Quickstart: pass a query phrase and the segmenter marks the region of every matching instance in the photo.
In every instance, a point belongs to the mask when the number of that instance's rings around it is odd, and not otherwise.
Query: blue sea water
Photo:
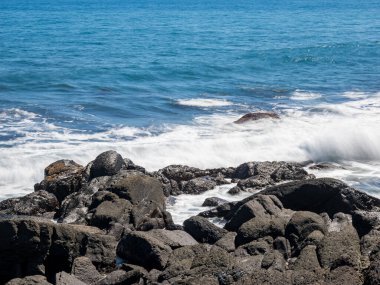
[[[380,2],[373,0],[358,1],[302,0],[278,1],[230,1],[150,0],[146,1],[98,0],[0,0],[0,199],[32,191],[33,184],[42,178],[44,167],[56,159],[69,158],[86,164],[101,151],[112,148],[152,170],[174,163],[184,163],[201,167],[229,166],[250,160],[330,161],[342,165],[346,169],[315,174],[340,178],[357,187],[376,195],[380,194],[380,11]],[[261,110],[278,112],[282,118],[278,121],[267,120],[241,126],[231,123],[245,113]]]

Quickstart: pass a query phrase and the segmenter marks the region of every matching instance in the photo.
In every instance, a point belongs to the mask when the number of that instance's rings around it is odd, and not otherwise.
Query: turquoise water
[[[102,150],[113,148],[151,170],[173,163],[183,163],[204,167],[236,165],[246,160],[296,160],[333,161],[345,166],[348,172],[322,175],[334,175],[375,194],[380,190],[380,132],[377,127],[380,121],[380,1],[166,1],[147,1],[1,0],[0,5],[0,197],[31,191],[33,183],[42,178],[43,168],[53,160],[66,157],[86,164]],[[239,126],[230,123],[245,113],[259,110],[277,111],[282,120]]]

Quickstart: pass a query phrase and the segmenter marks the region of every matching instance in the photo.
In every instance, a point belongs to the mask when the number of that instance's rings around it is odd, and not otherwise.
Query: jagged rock
[[[286,227],[285,232],[287,239],[289,240],[292,247],[292,251],[295,253],[299,252],[306,244],[312,243],[313,239],[309,238],[310,234],[314,233],[315,235],[318,230],[323,236],[327,231],[327,226],[324,219],[319,215],[315,213],[311,212],[303,211],[299,211],[294,213]]]
[[[82,186],[82,177],[83,167],[71,160],[59,160],[49,165],[45,170],[45,175],[44,180],[34,186],[35,191],[44,190],[55,195],[60,203],[64,198],[72,193],[79,191]]]
[[[378,243],[377,247],[373,250],[370,256],[369,261],[370,259],[370,264],[368,268],[365,272],[365,284],[368,285],[375,285],[380,284],[380,243]]]
[[[114,271],[110,273],[103,279],[95,283],[92,284],[95,285],[117,285],[142,284],[138,282],[141,280],[140,279],[148,274],[145,269],[144,269],[140,267],[127,264],[123,264],[121,269]]]
[[[244,223],[256,217],[263,217],[269,215],[275,215],[279,214],[282,210],[282,205],[280,201],[274,196],[270,196],[258,195],[253,199],[248,201],[242,204],[239,203],[235,206],[236,210],[225,226],[225,230],[226,229],[230,231],[235,231]]]
[[[191,235],[184,231],[180,230],[174,230],[170,231],[161,229],[154,229],[149,232],[153,237],[154,237],[174,249],[185,246],[193,245],[197,245],[198,243]]]
[[[331,268],[333,269],[342,266],[350,266],[356,268],[356,269],[361,267],[361,261],[360,242],[359,237],[348,216],[343,214],[336,214],[332,223],[329,228],[329,230],[318,246],[317,251],[318,257],[323,268]]]
[[[91,284],[103,278],[103,276],[98,272],[96,268],[88,257],[81,256],[74,259],[71,271],[71,274],[81,281],[87,284]]]
[[[130,263],[142,266],[149,270],[154,268],[162,270],[165,266],[168,260],[172,250],[168,245],[154,237],[150,232],[146,232],[134,231],[136,232],[127,233],[120,241],[117,247],[117,255],[121,258]]]
[[[184,230],[192,236],[199,242],[204,243],[208,243],[212,244],[224,236],[228,232],[223,229],[216,226],[209,221],[205,218],[198,216],[194,216],[184,221]]]
[[[83,282],[78,279],[74,276],[63,271],[56,274],[56,285],[85,285],[87,284]]]
[[[101,176],[111,176],[116,174],[125,164],[125,163],[121,155],[116,152],[116,151],[111,150],[102,153],[96,157],[91,166],[90,173],[90,179],[92,179]]]
[[[98,269],[104,270],[114,266],[116,241],[113,237],[104,235],[99,229],[85,226],[61,224],[56,224],[47,220],[35,218],[15,217],[11,218],[0,218],[0,263],[0,284],[5,281],[18,277],[39,274],[46,274],[49,280],[58,272],[63,271],[70,271],[73,260],[77,257],[84,255],[88,257]]]
[[[237,234],[234,232],[227,232],[226,234],[215,243],[215,245],[220,247],[228,252],[234,252],[235,250],[235,238]]]
[[[256,112],[252,113],[248,113],[244,115],[236,121],[234,123],[238,124],[242,124],[251,121],[256,121],[262,119],[278,119],[280,118],[279,115],[273,112]]]
[[[337,285],[341,284],[348,285],[359,285],[363,284],[363,278],[361,273],[353,268],[348,266],[341,266],[329,272],[329,273],[326,277],[325,285]],[[378,284],[380,283],[375,283]]]
[[[207,207],[213,207],[218,206],[227,202],[227,201],[221,198],[215,197],[209,197],[211,198],[206,198],[202,205],[202,206]]]
[[[330,178],[320,178],[286,183],[271,187],[262,191],[261,194],[277,196],[285,208],[291,209],[297,211],[310,211],[318,213],[327,212],[331,218],[337,212],[352,214],[355,210],[376,211],[380,210],[380,199],[370,196],[363,192],[354,189],[348,186],[344,183],[338,180]]]
[[[45,276],[39,275],[32,275],[34,276],[29,276],[22,278],[16,278],[11,280],[4,285],[53,285],[47,281]]]
[[[256,217],[246,222],[238,229],[237,234],[235,241],[236,246],[238,246],[263,237],[270,236],[274,238],[285,235],[285,227],[287,220],[282,217],[272,216],[265,216],[261,217]]]
[[[352,214],[352,222],[357,231],[359,235],[359,236],[363,236],[367,234],[372,230],[377,229],[375,230],[380,229],[380,211],[354,211]]]
[[[19,215],[38,216],[42,216],[47,213],[56,211],[59,205],[58,201],[54,194],[49,193],[43,190],[40,190],[19,198],[11,198],[0,202],[0,214],[11,215]]]
[[[200,177],[192,179],[184,183],[183,184],[182,189],[182,193],[187,194],[199,194],[209,190],[211,190],[217,186],[217,184],[214,180],[214,179],[208,176],[203,176],[205,177]]]
[[[317,247],[314,245],[306,245],[301,251],[299,255],[295,261],[294,264],[291,265],[291,269],[296,270],[302,270],[315,271],[321,269],[321,268],[317,255],[316,251]]]
[[[131,210],[131,222],[136,229],[147,230],[153,228],[161,228],[165,227],[165,223],[163,219],[165,208],[165,197],[161,183],[156,179],[147,175],[134,171],[121,171],[119,174],[112,177],[108,185],[107,191],[114,193],[121,198],[129,200],[133,206]]]
[[[105,201],[95,208],[93,215],[90,221],[90,225],[98,227],[102,229],[105,229],[109,228],[111,223],[118,222],[122,224],[130,222],[130,213],[132,208],[132,204],[127,200],[118,198],[112,201]]]
[[[131,160],[127,158],[124,159],[124,164],[125,164],[123,168],[129,170],[135,170],[141,172],[145,174],[147,174],[147,172],[145,168],[141,166],[134,164],[135,163]]]

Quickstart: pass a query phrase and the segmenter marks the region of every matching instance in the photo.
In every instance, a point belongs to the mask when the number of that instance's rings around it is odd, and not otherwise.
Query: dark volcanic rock
[[[92,164],[90,171],[90,179],[92,179],[101,176],[108,176],[115,175],[125,164],[125,163],[121,155],[116,152],[116,151],[111,150],[102,153],[96,157],[96,158]]]
[[[309,169],[318,170],[330,170],[339,169],[343,169],[345,168],[341,166],[333,163],[325,162],[321,162],[323,163],[318,163],[313,165],[309,167]]]
[[[215,197],[209,197],[211,198],[206,198],[202,205],[202,206],[207,207],[213,207],[218,206],[222,204],[227,203],[227,201],[221,198]]]
[[[53,285],[47,281],[45,276],[39,275],[32,275],[34,276],[29,276],[22,278],[16,278],[11,280],[4,285]]]
[[[56,276],[55,280],[56,280],[55,284],[58,285],[85,285],[87,284],[83,282],[78,279],[73,275],[71,275],[67,273],[64,271],[57,273]]]
[[[340,266],[350,266],[359,269],[361,264],[360,242],[359,237],[355,229],[352,225],[349,216],[339,213],[341,214],[336,214],[330,226],[329,231],[322,240],[318,246],[317,253],[322,267],[335,269]]]
[[[81,256],[74,259],[71,271],[72,276],[73,275],[81,281],[87,284],[91,284],[103,278],[103,276],[98,272],[96,268],[88,257]]]
[[[13,198],[5,200],[0,202],[0,214],[13,215],[41,216],[48,212],[54,212],[58,209],[59,203],[55,195],[42,190],[41,190],[19,198]]]
[[[253,113],[250,113],[246,114],[236,121],[234,123],[238,124],[242,124],[251,121],[255,121],[257,120],[270,118],[271,119],[278,119],[280,118],[279,115],[273,112],[257,112]]]
[[[15,217],[13,218],[0,218],[0,284],[13,278],[39,274],[45,274],[48,278],[54,278],[55,274],[63,270],[69,272],[71,268],[72,263],[75,258],[83,255],[88,257],[98,269],[106,269],[114,265],[116,243],[114,237],[104,235],[99,229],[85,226],[78,226],[62,224],[56,224],[44,219]]]
[[[370,265],[366,271],[366,275],[365,282],[366,285],[375,285],[380,284],[380,242],[377,247],[373,251],[370,256]]]
[[[348,186],[344,183],[338,180],[329,178],[320,178],[318,179],[312,179],[301,181],[290,182],[271,187],[261,192],[261,194],[270,195],[275,195],[282,203],[285,208],[287,208],[298,211],[310,211],[318,213],[327,212],[331,218],[336,213],[340,212],[352,214],[355,210],[376,211],[380,210],[380,199],[370,196],[363,192],[354,189]]]
[[[285,236],[285,226],[287,221],[283,217],[269,216],[265,216],[263,217],[257,217],[250,220],[245,223],[238,229],[237,234],[235,241],[236,246],[242,245],[254,240],[268,236],[275,238],[279,236]]]
[[[45,175],[44,180],[34,186],[35,191],[44,190],[55,195],[60,202],[67,196],[72,193],[79,191],[82,186],[82,177],[83,167],[71,160],[59,160],[49,165],[45,170]]]
[[[154,237],[151,233],[147,232],[142,232],[136,231],[126,234],[120,241],[117,247],[117,255],[122,258],[129,263],[130,263],[142,266],[147,269],[150,270],[154,268],[162,270],[165,266],[167,262],[172,251],[170,247],[160,240]]]
[[[182,192],[185,194],[199,194],[204,192],[208,190],[211,190],[217,186],[217,184],[212,177],[206,176],[205,177],[201,177],[192,179],[190,181],[186,182],[182,188]]]
[[[236,208],[232,216],[226,224],[225,228],[230,231],[235,231],[244,223],[256,217],[263,217],[269,215],[276,215],[280,213],[283,208],[281,203],[275,196],[265,195],[257,195],[251,200],[249,200]]]
[[[228,232],[223,229],[216,226],[209,221],[205,218],[198,216],[194,216],[184,221],[184,230],[194,237],[198,242],[204,243],[208,243],[212,244],[224,236]]]

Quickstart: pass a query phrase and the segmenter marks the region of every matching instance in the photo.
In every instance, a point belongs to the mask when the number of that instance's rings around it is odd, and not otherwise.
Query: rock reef
[[[0,284],[15,285],[28,284],[87,285],[146,284],[254,284],[331,285],[336,284],[369,285],[380,284],[380,200],[350,187],[339,180],[328,178],[317,178],[306,172],[301,164],[285,162],[248,162],[236,167],[203,170],[183,165],[172,165],[151,173],[114,151],[108,151],[101,154],[85,167],[69,160],[60,160],[46,167],[44,180],[34,186],[35,192],[19,198],[12,198],[0,202]],[[232,181],[237,184],[229,193],[252,192],[250,197],[231,203],[215,197],[207,199],[204,205],[212,207],[196,216],[190,217],[181,225],[176,225],[166,207],[168,197],[184,194],[196,195]],[[209,219],[218,217],[226,222],[223,228],[212,223]]]

